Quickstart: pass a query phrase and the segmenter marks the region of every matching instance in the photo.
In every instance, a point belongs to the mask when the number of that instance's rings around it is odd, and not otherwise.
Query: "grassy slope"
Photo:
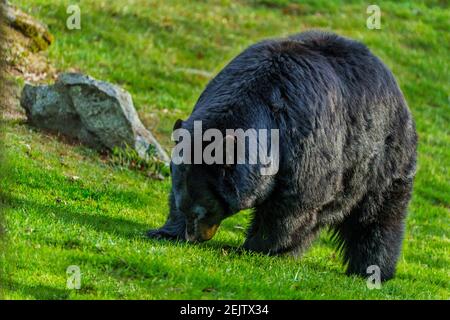
[[[241,214],[225,221],[218,235],[210,242],[197,246],[148,241],[141,236],[145,230],[163,224],[167,211],[166,199],[171,181],[151,181],[137,173],[110,167],[94,153],[81,146],[64,144],[59,138],[35,131],[20,121],[8,121],[6,127],[6,148],[9,161],[9,176],[0,187],[9,192],[8,227],[10,238],[7,264],[2,263],[4,271],[8,275],[4,292],[6,298],[250,298],[346,298],[396,298],[449,298],[449,257],[450,169],[449,46],[450,12],[444,1],[429,1],[413,5],[400,1],[382,3],[382,30],[372,31],[365,28],[366,6],[361,0],[341,6],[339,1],[303,1],[301,6],[287,6],[284,1],[212,1],[190,4],[186,1],[123,1],[81,1],[82,31],[65,30],[67,1],[21,0],[14,2],[48,23],[57,40],[50,50],[50,59],[62,70],[75,67],[96,77],[120,84],[132,93],[138,110],[145,123],[169,147],[169,134],[173,121],[178,117],[186,117],[208,79],[202,76],[187,73],[181,68],[195,68],[215,73],[246,46],[262,38],[284,35],[312,28],[326,28],[363,41],[391,67],[399,81],[416,119],[420,136],[419,166],[403,250],[396,279],[385,284],[381,290],[368,290],[363,279],[346,277],[327,235],[323,235],[300,261],[285,257],[271,257],[235,253],[226,246],[240,246],[245,236],[240,226],[246,225],[248,214]],[[82,287],[80,291],[66,290],[66,267],[79,264],[82,272]],[[75,174],[81,180],[71,181]]]

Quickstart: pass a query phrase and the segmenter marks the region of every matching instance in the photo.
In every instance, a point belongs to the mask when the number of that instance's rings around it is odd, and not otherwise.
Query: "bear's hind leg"
[[[381,193],[368,193],[360,203],[340,225],[335,230],[337,238],[342,246],[344,258],[344,262],[347,263],[347,274],[355,274],[365,277],[369,276],[367,268],[373,265],[380,267],[380,275],[382,281],[389,280],[394,276],[397,262],[401,249],[404,231],[404,221],[412,188],[412,181],[397,180],[391,186],[388,191]]]

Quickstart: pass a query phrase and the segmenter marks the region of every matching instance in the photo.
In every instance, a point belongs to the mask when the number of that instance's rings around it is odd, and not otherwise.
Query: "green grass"
[[[415,117],[420,138],[418,170],[403,249],[396,278],[384,284],[380,290],[368,290],[364,279],[346,276],[327,234],[323,234],[303,258],[273,257],[238,252],[232,249],[242,244],[249,213],[242,213],[225,221],[214,239],[201,245],[193,245],[151,241],[143,237],[144,232],[163,223],[168,210],[167,201],[171,181],[150,180],[138,172],[113,166],[85,147],[67,144],[57,137],[34,130],[20,120],[8,120],[5,124],[5,154],[8,159],[8,174],[0,187],[7,195],[7,252],[2,255],[3,293],[6,299],[104,299],[115,298],[138,299],[214,298],[228,299],[450,299],[449,283],[450,247],[450,111],[449,102],[450,11],[446,1],[382,2],[382,30],[366,29],[366,1],[302,1],[301,5],[290,5],[285,1],[129,1],[80,1],[82,30],[69,31],[65,27],[67,1],[21,0],[13,1],[48,24],[57,40],[49,49],[50,60],[61,70],[75,68],[98,78],[120,84],[132,93],[136,107],[143,121],[169,149],[170,133],[174,119],[187,116],[208,80],[208,76],[186,73],[187,67],[216,73],[234,56],[247,46],[263,38],[286,35],[313,28],[328,29],[363,41],[388,64],[398,79]],[[81,290],[66,290],[66,270],[69,265],[79,265],[82,273]]]

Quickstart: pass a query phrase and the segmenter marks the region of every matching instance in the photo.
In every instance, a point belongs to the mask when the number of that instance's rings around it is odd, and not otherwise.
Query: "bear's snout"
[[[208,225],[208,224],[195,221],[194,224],[194,228],[189,228],[189,226],[186,227],[185,233],[185,237],[187,241],[192,242],[201,242],[210,240],[215,234],[218,229],[219,225],[219,224]],[[191,229],[194,232],[190,232]]]

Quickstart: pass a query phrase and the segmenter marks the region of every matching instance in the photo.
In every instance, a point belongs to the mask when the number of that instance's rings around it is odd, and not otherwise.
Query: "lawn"
[[[287,35],[313,28],[327,29],[362,41],[392,69],[398,80],[415,118],[420,138],[418,168],[403,247],[396,278],[384,284],[381,289],[368,290],[365,279],[346,276],[339,257],[326,231],[301,259],[243,253],[233,249],[243,244],[249,213],[243,212],[225,221],[215,238],[200,245],[151,241],[144,237],[145,230],[159,226],[165,221],[170,180],[151,180],[140,172],[111,165],[108,159],[80,145],[32,128],[21,119],[4,120],[4,139],[7,175],[0,181],[0,188],[6,195],[7,250],[1,254],[2,292],[5,299],[354,299],[450,299],[450,259],[450,71],[450,11],[447,1],[381,2],[381,30],[370,30],[366,27],[367,3],[363,1],[308,1],[291,4],[286,1],[173,1],[121,0],[109,1],[81,0],[81,30],[68,30],[65,25],[67,5],[78,1],[18,0],[11,1],[48,24],[56,39],[48,51],[50,61],[60,70],[76,69],[101,79],[119,84],[131,93],[142,120],[169,151],[171,127],[175,119],[187,117],[205,85],[226,63],[247,46],[263,38]],[[80,266],[82,287],[78,290],[66,289],[66,268],[71,265]]]

